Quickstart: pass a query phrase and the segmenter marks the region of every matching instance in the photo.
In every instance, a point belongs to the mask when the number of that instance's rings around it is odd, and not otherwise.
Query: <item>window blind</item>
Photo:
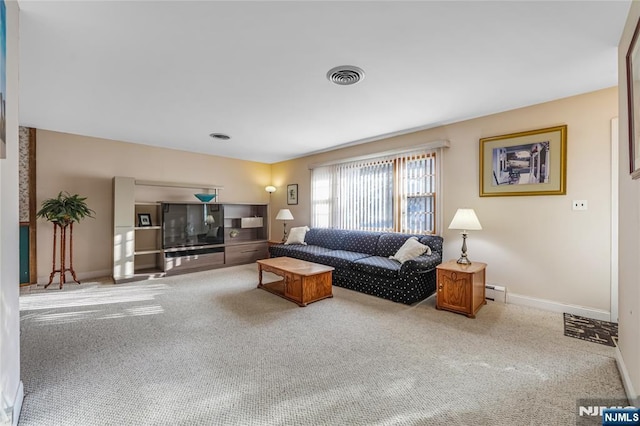
[[[436,152],[422,150],[413,152],[317,167],[311,170],[312,226],[375,231],[417,233],[435,233],[436,161]]]

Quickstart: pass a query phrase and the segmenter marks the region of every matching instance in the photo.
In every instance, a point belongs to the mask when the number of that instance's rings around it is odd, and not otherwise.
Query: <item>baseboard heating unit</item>
[[[506,303],[506,288],[502,286],[492,285],[487,284],[485,287],[485,299],[497,302]]]

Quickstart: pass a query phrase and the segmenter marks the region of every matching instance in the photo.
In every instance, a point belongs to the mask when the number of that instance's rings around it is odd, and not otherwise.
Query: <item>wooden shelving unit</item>
[[[268,233],[268,204],[228,204],[220,202],[220,192],[223,188],[217,185],[140,180],[129,177],[113,177],[114,218],[113,279],[117,283],[160,277],[170,273],[180,273],[212,268],[249,263],[268,257],[267,245]],[[151,199],[165,200],[170,193],[173,202],[176,192],[185,189],[205,192],[216,195],[214,204],[222,204],[225,214],[223,222],[225,237],[224,244],[207,247],[208,253],[202,253],[202,247],[195,247],[180,249],[180,255],[176,257],[176,249],[163,249],[162,203]],[[151,226],[140,226],[138,214],[149,214],[151,221]],[[194,192],[183,191],[182,198],[177,203],[199,203],[190,199]]]
[[[161,204],[159,202],[143,201],[134,201],[134,208],[135,213],[134,224],[138,225],[134,227],[134,275],[145,278],[150,274],[156,274],[164,272],[162,261],[162,228],[161,224],[162,220]],[[148,214],[151,219],[151,226],[140,226],[139,219],[139,214]]]

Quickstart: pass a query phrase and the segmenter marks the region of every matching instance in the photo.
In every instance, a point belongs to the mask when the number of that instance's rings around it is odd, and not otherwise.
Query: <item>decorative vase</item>
[[[216,194],[197,193],[193,195],[202,202],[209,202],[215,198],[216,196]]]

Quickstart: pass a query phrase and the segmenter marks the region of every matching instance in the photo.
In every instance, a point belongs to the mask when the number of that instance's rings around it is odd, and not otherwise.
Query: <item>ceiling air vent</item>
[[[231,137],[228,135],[220,133],[211,133],[209,136],[214,139],[221,140],[229,140]]]
[[[364,71],[360,68],[355,66],[339,66],[331,69],[327,74],[328,80],[338,85],[352,85],[357,83],[363,79],[365,75]]]

